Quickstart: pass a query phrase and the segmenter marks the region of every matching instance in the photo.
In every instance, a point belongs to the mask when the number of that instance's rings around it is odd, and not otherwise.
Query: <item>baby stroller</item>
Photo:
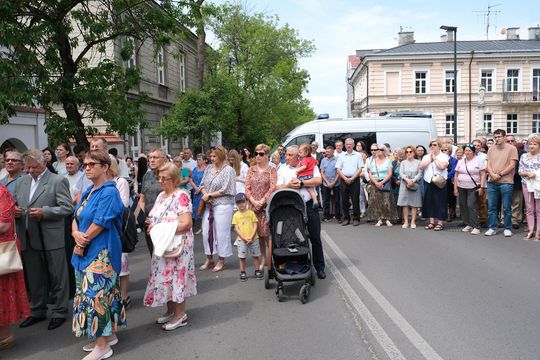
[[[283,282],[304,282],[299,292],[300,301],[304,304],[308,301],[311,286],[315,284],[315,273],[312,263],[310,247],[306,230],[307,219],[305,203],[299,192],[291,189],[282,189],[273,193],[268,202],[266,212],[271,234],[271,268],[264,267],[265,288],[270,289],[270,279],[276,279],[278,286],[276,292],[279,302],[283,301]]]

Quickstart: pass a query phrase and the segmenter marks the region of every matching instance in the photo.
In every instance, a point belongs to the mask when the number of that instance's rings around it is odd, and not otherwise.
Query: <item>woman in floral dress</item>
[[[264,144],[259,144],[255,149],[254,153],[256,164],[249,169],[246,179],[246,198],[250,201],[252,210],[255,212],[258,220],[258,231],[261,253],[261,263],[260,268],[264,268],[265,260],[271,258],[266,256],[267,250],[270,254],[270,249],[266,249],[269,237],[269,228],[266,217],[266,208],[267,202],[272,193],[274,192],[277,180],[277,169],[269,165],[269,154],[270,148]]]
[[[178,188],[179,180],[179,170],[174,164],[166,163],[158,171],[157,176],[163,190],[158,196],[154,205],[149,214],[150,222],[148,231],[158,222],[178,222],[176,234],[184,235],[184,246],[183,253],[177,257],[159,257],[152,253],[151,271],[144,297],[144,305],[152,307],[167,305],[167,311],[155,321],[162,325],[162,329],[170,331],[188,324],[188,319],[185,309],[186,299],[190,296],[196,295],[196,279],[194,269],[193,242],[191,206],[190,198],[186,191]]]
[[[30,316],[29,305],[24,280],[24,275],[22,270],[17,272],[0,275],[0,351],[13,347],[15,344],[15,340],[11,333],[9,326],[20,319]],[[15,203],[13,198],[7,188],[0,184],[0,243],[14,240],[14,215]],[[16,246],[20,248],[18,241]]]

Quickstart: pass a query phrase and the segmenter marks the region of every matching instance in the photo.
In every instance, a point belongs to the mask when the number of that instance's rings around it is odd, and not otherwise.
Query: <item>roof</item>
[[[522,53],[531,52],[531,53],[540,52],[540,40],[485,40],[483,41],[457,41],[457,53],[469,53],[473,51],[476,53],[513,53],[518,52]],[[423,55],[444,54],[453,53],[454,49],[454,42],[433,42],[429,43],[415,43],[403,45],[388,49],[379,51],[375,53],[365,53],[366,57],[406,55]]]
[[[101,138],[105,139],[108,143],[124,143],[124,140],[116,135],[115,134],[111,134],[98,132],[93,135],[86,135],[87,140],[90,142],[95,138]],[[76,143],[75,139],[71,138],[69,139],[70,143]]]

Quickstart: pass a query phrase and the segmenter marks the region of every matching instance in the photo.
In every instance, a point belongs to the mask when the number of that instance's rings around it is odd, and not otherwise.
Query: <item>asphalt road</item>
[[[291,297],[279,304],[273,290],[265,290],[262,282],[252,276],[244,283],[239,282],[237,260],[233,257],[227,263],[227,269],[219,274],[197,271],[198,294],[186,302],[191,325],[171,332],[164,332],[153,322],[163,310],[159,308],[144,308],[142,302],[149,265],[149,257],[143,240],[130,258],[131,272],[130,292],[135,305],[128,313],[128,327],[119,332],[120,343],[114,347],[114,358],[123,359],[296,359],[526,359],[540,359],[540,345],[537,334],[540,318],[538,302],[540,298],[540,243],[522,241],[523,232],[517,232],[512,238],[476,236],[461,233],[455,223],[442,232],[425,231],[420,225],[417,229],[402,229],[398,226],[377,228],[364,222],[358,227],[342,227],[335,223],[323,223],[323,239],[327,260],[327,279],[318,281],[307,304],[303,305],[297,299],[298,286],[289,286],[286,291]],[[68,323],[55,331],[47,331],[45,322],[26,329],[15,329],[18,346],[8,352],[0,353],[0,359],[78,359],[84,356],[81,347],[87,340],[72,337]],[[198,266],[203,260],[200,235],[197,239],[196,256]]]

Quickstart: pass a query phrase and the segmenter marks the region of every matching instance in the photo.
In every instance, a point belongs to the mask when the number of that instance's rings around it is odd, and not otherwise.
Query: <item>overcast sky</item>
[[[353,0],[252,0],[239,2],[252,12],[259,12],[279,16],[281,23],[287,23],[299,32],[300,37],[314,41],[317,51],[309,58],[301,59],[301,66],[309,71],[311,78],[306,95],[316,113],[329,113],[331,117],[347,117],[346,90],[346,76],[347,56],[354,54],[356,49],[374,49],[397,47],[397,35],[401,27],[407,31],[413,31],[416,42],[438,42],[443,31],[438,28],[442,25],[458,26],[457,40],[486,40],[486,16],[489,2],[457,0],[452,1],[400,0],[367,1]],[[528,39],[528,28],[540,24],[540,0],[514,0],[512,1],[492,1],[489,36],[490,40],[504,39],[500,29],[519,26],[521,39]],[[214,3],[220,4],[228,1],[210,0]],[[215,46],[211,36],[208,43]]]

